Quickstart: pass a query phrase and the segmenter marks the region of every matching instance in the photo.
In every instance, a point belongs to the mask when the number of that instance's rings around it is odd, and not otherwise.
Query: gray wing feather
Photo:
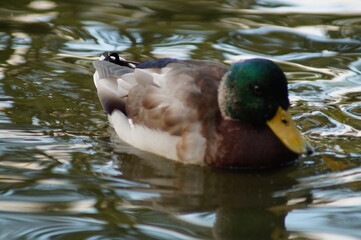
[[[107,78],[115,76],[119,76],[123,75],[127,73],[133,72],[133,69],[131,69],[128,67],[117,65],[113,63],[106,61],[96,61],[92,63],[98,73],[98,75],[100,79],[105,78]]]

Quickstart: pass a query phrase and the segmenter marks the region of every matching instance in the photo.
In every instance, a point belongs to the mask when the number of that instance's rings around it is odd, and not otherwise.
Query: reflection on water
[[[223,239],[361,239],[360,179],[361,109],[361,5],[359,0],[305,1],[282,0],[244,1],[219,0],[215,1],[166,1],[114,0],[48,1],[19,0],[0,2],[0,239]],[[270,172],[230,172],[177,164],[137,150],[121,142],[110,127],[98,101],[92,81],[92,63],[103,51],[119,51],[123,57],[136,61],[165,56],[213,60],[227,63],[251,57],[266,57],[274,60],[285,70],[290,82],[289,88],[293,114],[298,126],[317,149],[312,157],[303,158],[294,166]]]

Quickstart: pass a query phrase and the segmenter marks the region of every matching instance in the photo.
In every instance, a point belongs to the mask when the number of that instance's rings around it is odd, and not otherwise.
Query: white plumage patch
[[[109,120],[112,124],[117,134],[122,140],[131,145],[142,150],[157,154],[166,158],[174,160],[178,160],[177,153],[177,144],[180,139],[180,137],[170,135],[170,134],[152,129],[139,125],[134,124],[129,122],[127,117],[119,111],[115,110],[110,116],[109,114]]]

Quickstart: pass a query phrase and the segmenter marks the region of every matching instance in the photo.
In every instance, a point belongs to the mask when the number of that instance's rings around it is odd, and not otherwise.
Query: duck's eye
[[[261,96],[263,93],[262,87],[258,85],[253,85],[252,88],[253,93],[258,96]]]

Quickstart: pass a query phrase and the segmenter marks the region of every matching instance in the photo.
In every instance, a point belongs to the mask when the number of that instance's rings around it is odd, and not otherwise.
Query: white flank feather
[[[116,110],[109,116],[109,120],[112,124],[117,134],[122,140],[131,145],[144,151],[151,152],[169,159],[178,160],[176,147],[180,137],[170,135],[170,134],[145,127],[144,126],[131,124],[128,119],[124,114],[117,110]]]

